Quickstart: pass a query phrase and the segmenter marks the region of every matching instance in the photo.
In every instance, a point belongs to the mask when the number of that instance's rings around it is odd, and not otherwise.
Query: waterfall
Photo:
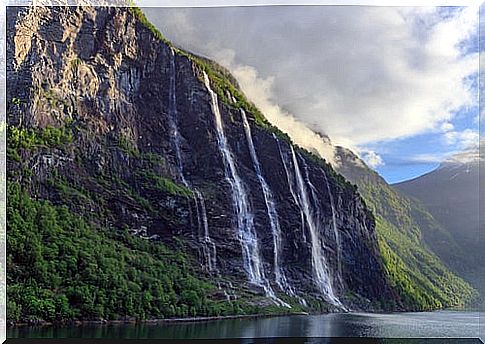
[[[330,202],[332,214],[332,224],[334,235],[335,240],[337,248],[337,258],[338,274],[339,284],[343,285],[342,277],[341,256],[341,244],[339,232],[337,227],[336,214],[334,200],[333,195],[331,191],[327,176],[324,170],[321,169],[325,180]]]
[[[199,237],[203,243],[202,248],[208,270],[211,271],[216,270],[216,248],[215,244],[210,237],[209,232],[209,228],[208,224],[207,213],[204,199],[201,192],[196,188],[194,188],[194,199],[196,202],[196,206],[200,207],[200,211],[197,212],[198,216],[198,229]]]
[[[292,145],[290,145],[296,181],[301,207],[303,210],[310,234],[311,240],[312,264],[315,281],[318,287],[332,304],[337,305],[342,305],[336,296],[335,296],[331,282],[330,272],[324,255],[322,249],[322,242],[319,229],[312,213],[312,209],[306,188],[299,166],[297,158]]]
[[[231,187],[234,206],[236,213],[238,234],[243,250],[243,256],[246,270],[252,283],[261,284],[264,280],[262,271],[257,238],[253,225],[253,215],[251,212],[246,192],[244,189],[242,181],[237,173],[234,161],[231,153],[223,130],[222,121],[218,104],[217,96],[210,86],[208,77],[204,72],[204,82],[211,96],[211,107],[215,118],[217,133],[218,146],[223,158],[225,176]]]
[[[319,289],[324,295],[328,301],[337,306],[342,307],[341,303],[334,293],[332,285],[329,271],[322,248],[323,244],[320,236],[320,232],[315,219],[313,212],[312,204],[310,203],[304,180],[301,173],[293,147],[290,143],[294,173],[294,177],[297,191],[295,192],[289,166],[290,162],[284,154],[278,139],[273,135],[278,144],[280,156],[287,176],[289,188],[297,206],[299,207],[303,223],[306,223],[310,234],[311,241],[312,267],[315,283]],[[310,190],[313,192],[316,190]]]
[[[217,95],[212,89],[207,74],[203,71],[204,81],[205,85],[211,97],[211,108],[215,118],[218,146],[223,159],[225,177],[231,187],[233,204],[237,221],[237,230],[238,238],[242,248],[243,263],[250,282],[263,288],[267,296],[274,300],[278,304],[290,307],[276,297],[265,275],[260,256],[258,239],[255,230],[253,220],[253,216],[246,191],[243,183],[237,172],[234,160],[225,135],[219,107]]]
[[[275,277],[275,281],[279,288],[291,295],[294,293],[288,283],[285,275],[280,266],[280,255],[282,242],[281,241],[281,230],[273,194],[270,188],[262,174],[261,166],[253,142],[250,125],[249,125],[245,111],[242,109],[240,110],[246,136],[253,165],[255,171],[262,190],[272,233],[273,243],[274,273]]]
[[[319,223],[323,220],[322,213],[321,209],[319,205],[319,200],[318,193],[315,187],[311,181],[307,165],[305,159],[302,158],[301,161],[303,165],[303,170],[305,171],[305,175],[304,182],[309,186],[311,195],[308,199],[313,206],[314,216],[314,223],[317,223],[318,228],[320,228]],[[329,251],[336,252],[330,247],[328,247],[322,240],[322,247]],[[318,231],[320,234],[320,229]]]
[[[174,144],[176,156],[176,162],[180,179],[184,186],[189,187],[189,185],[184,175],[180,146],[181,146],[180,139],[180,134],[178,128],[177,121],[178,115],[177,111],[176,92],[176,77],[175,58],[175,54],[173,49],[171,48],[170,70],[169,87],[169,116],[170,120],[169,122]]]
[[[174,50],[171,49],[170,69],[169,88],[169,122],[173,140],[173,144],[175,149],[176,161],[179,177],[182,183],[185,187],[193,189],[193,197],[196,208],[198,231],[198,237],[202,244],[202,249],[206,267],[208,271],[216,270],[216,246],[210,237],[205,202],[201,192],[196,188],[191,188],[190,185],[186,179],[184,173],[180,145],[181,147],[181,138],[177,123],[178,113],[177,114],[176,93],[176,79],[175,56]]]
[[[303,242],[307,241],[305,233],[305,219],[304,214],[299,201],[293,187],[293,183],[292,181],[293,177],[291,173],[290,169],[287,165],[287,160],[283,155],[282,149],[279,141],[274,133],[273,132],[273,137],[276,141],[278,146],[280,157],[285,171],[290,192],[292,196],[295,203],[300,211],[301,227]]]
[[[231,301],[231,296],[228,294],[226,289],[221,287],[221,283],[219,282],[217,282],[217,285],[218,289],[223,291],[225,299],[227,300],[225,301]]]
[[[322,213],[320,208],[318,204],[318,195],[317,191],[315,187],[311,181],[308,169],[308,167],[305,160],[301,159],[303,165],[303,169],[305,173],[305,176],[304,181],[306,182],[310,189],[311,195],[311,197],[313,201],[312,203],[315,209],[316,213],[316,217],[317,219],[321,217]]]
[[[341,251],[340,238],[336,222],[336,214],[333,197],[325,171],[321,167],[320,170],[325,180],[327,190],[329,197],[331,209],[332,219],[332,228],[335,240],[336,249],[334,250],[327,246],[323,242],[323,247],[331,251],[335,252],[337,256],[337,278],[340,286],[343,286],[341,271]],[[317,192],[315,187],[311,181],[308,170],[307,166],[304,159],[302,159],[303,165],[305,171],[305,175],[306,181],[310,187],[311,192],[314,203],[317,209],[318,216],[322,215],[321,214],[320,208],[317,203],[318,199]]]

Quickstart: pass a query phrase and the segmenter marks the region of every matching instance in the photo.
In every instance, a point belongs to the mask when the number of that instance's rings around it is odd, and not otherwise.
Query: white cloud
[[[455,152],[449,152],[445,153],[437,153],[433,154],[431,153],[417,154],[406,158],[406,163],[413,163],[424,164],[435,163],[439,163],[441,162],[454,153]]]
[[[452,123],[448,122],[445,122],[441,124],[441,131],[446,132],[452,131],[454,129],[454,125]]]
[[[302,123],[313,130],[327,134],[337,144],[358,150],[372,143],[401,139],[422,133],[442,131],[447,142],[461,146],[473,139],[473,133],[455,131],[452,122],[458,110],[476,105],[477,95],[467,78],[478,71],[478,53],[466,53],[462,43],[476,34],[478,18],[477,8],[385,7],[348,7],[342,6],[306,7],[283,7],[184,9],[149,9],[147,14],[171,39],[181,46],[206,55],[227,65],[239,80],[245,92],[261,109],[272,122],[291,134],[295,141],[304,146],[313,145],[317,151],[326,151],[327,156],[333,156],[326,143],[316,144],[317,135],[310,132]]]
[[[479,135],[477,130],[470,129],[466,129],[462,131],[449,131],[444,134],[444,140],[446,144],[454,147],[458,149],[465,149],[472,146],[477,146],[479,138]]]
[[[478,150],[466,150],[452,155],[445,160],[445,162],[452,163],[459,163],[464,164],[468,163],[477,162],[484,158],[481,158]]]
[[[233,61],[234,57],[234,52],[227,50],[222,50],[218,56],[218,61],[229,69],[237,79],[242,89],[248,98],[264,113],[266,118],[273,124],[289,135],[293,141],[299,145],[317,153],[333,165],[337,165],[335,158],[335,148],[327,138],[318,134],[310,129],[305,124],[298,120],[291,114],[280,107],[272,99],[274,78],[261,78],[253,67],[247,66],[235,65]]]
[[[456,147],[456,149],[449,150],[449,151],[431,154],[417,154],[406,159],[412,163],[439,163],[443,162],[454,163],[466,163],[477,162],[484,159],[480,155],[479,147],[485,145],[485,139],[476,140],[472,140],[470,144],[466,146],[464,142],[463,143],[464,146]]]
[[[384,165],[384,162],[381,157],[376,152],[372,151],[368,151],[360,154],[362,154],[363,161],[364,160],[368,166],[374,169],[376,168]]]

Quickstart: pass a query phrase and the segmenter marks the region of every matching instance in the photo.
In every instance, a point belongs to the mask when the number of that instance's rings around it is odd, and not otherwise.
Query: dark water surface
[[[480,327],[482,331],[482,339],[484,328],[481,319],[485,320],[485,313],[456,311],[439,311],[435,312],[380,314],[359,313],[285,316],[279,317],[235,319],[164,324],[92,325],[61,327],[26,327],[8,328],[7,338],[68,338],[135,338],[139,339],[158,338],[174,339],[227,338],[293,337],[391,337],[395,338],[424,337],[464,337],[475,338],[480,337]]]

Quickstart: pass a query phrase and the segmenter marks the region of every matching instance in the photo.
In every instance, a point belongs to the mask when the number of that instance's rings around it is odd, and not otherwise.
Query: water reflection
[[[306,343],[332,343],[330,339],[310,340],[315,337],[451,337],[479,337],[479,312],[461,312],[443,311],[441,312],[411,313],[379,314],[368,314],[364,313],[274,317],[270,318],[234,319],[190,323],[125,325],[83,326],[57,327],[9,328],[7,335],[10,338],[26,337],[49,338],[137,338],[141,339],[154,338],[180,339],[243,338],[240,342],[245,343],[244,338],[283,337],[307,337]]]

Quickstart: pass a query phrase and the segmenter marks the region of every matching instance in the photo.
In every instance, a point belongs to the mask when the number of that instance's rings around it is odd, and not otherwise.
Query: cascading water
[[[321,167],[320,170],[324,177],[329,198],[331,207],[332,219],[332,228],[335,240],[336,249],[334,250],[327,246],[323,242],[323,247],[328,250],[336,253],[337,257],[337,280],[341,287],[343,287],[343,284],[341,270],[341,249],[340,238],[337,227],[336,220],[336,214],[333,197],[325,171]],[[301,159],[303,163],[305,174],[306,181],[310,188],[313,200],[318,216],[320,216],[321,212],[317,202],[318,198],[318,194],[315,187],[311,181],[307,166],[304,159]]]
[[[305,183],[301,173],[293,147],[290,145],[291,150],[295,181],[297,193],[293,190],[293,183],[291,179],[289,165],[290,163],[287,158],[283,153],[279,141],[275,138],[278,144],[281,158],[287,175],[289,187],[294,199],[301,211],[302,215],[310,233],[311,242],[312,266],[315,284],[324,295],[328,301],[337,306],[342,307],[341,303],[334,293],[331,281],[329,270],[322,249],[322,243],[319,231],[314,218],[306,189]]]
[[[322,249],[322,243],[320,233],[311,210],[311,206],[303,178],[299,166],[297,158],[292,145],[290,145],[297,187],[301,204],[309,230],[311,239],[312,263],[315,281],[318,287],[332,304],[341,306],[341,304],[337,297],[335,296],[331,282],[330,272],[324,255]]]
[[[220,282],[217,282],[218,289],[223,291],[226,301],[231,301],[231,297],[227,291],[226,288],[223,289]]]
[[[212,90],[207,74],[203,71],[204,81],[205,85],[211,97],[211,106],[215,119],[218,146],[223,159],[225,177],[231,187],[234,209],[236,213],[238,237],[242,248],[242,253],[244,266],[249,278],[250,282],[263,288],[267,296],[274,300],[278,304],[290,307],[276,297],[265,275],[260,256],[258,239],[254,228],[253,217],[246,191],[242,181],[237,172],[234,160],[225,135],[219,107],[217,94]]]
[[[246,112],[242,108],[240,111],[244,127],[250,153],[254,169],[263,192],[266,207],[272,233],[273,243],[274,273],[275,277],[275,281],[279,288],[291,295],[295,294],[289,285],[283,270],[281,269],[280,262],[280,254],[282,242],[281,237],[281,230],[273,194],[262,173],[261,167],[252,138],[251,128],[247,119]]]
[[[293,187],[293,183],[292,181],[293,177],[291,173],[290,169],[287,165],[286,159],[283,155],[282,149],[279,141],[274,133],[273,132],[273,137],[277,143],[281,160],[287,177],[287,180],[290,192],[292,196],[295,203],[299,209],[300,211],[300,216],[301,220],[300,222],[302,227],[301,228],[304,243],[305,241],[306,243],[305,226],[305,219],[304,214],[299,201]]]
[[[258,244],[255,232],[253,226],[253,214],[251,213],[246,193],[241,180],[237,173],[234,161],[231,153],[223,130],[222,121],[218,104],[217,96],[210,86],[210,82],[206,73],[204,73],[204,77],[205,85],[211,96],[211,106],[215,119],[216,124],[218,145],[223,158],[225,175],[226,179],[230,184],[232,191],[234,207],[236,212],[237,222],[238,236],[243,247],[243,256],[245,264],[245,268],[248,273],[251,282],[261,284],[263,280]]]
[[[316,217],[319,218],[322,214],[319,206],[317,202],[318,202],[318,195],[317,191],[310,178],[309,174],[308,167],[304,159],[301,159],[303,165],[303,169],[305,173],[305,177],[304,180],[309,187],[310,189],[313,207],[317,215]]]
[[[170,69],[169,90],[169,109],[170,127],[173,139],[173,144],[175,148],[176,162],[180,179],[183,185],[188,188],[191,188],[190,185],[186,179],[184,173],[180,145],[181,147],[181,139],[177,123],[178,113],[177,115],[176,94],[176,79],[175,56],[173,49],[171,49]],[[198,237],[202,244],[202,249],[206,267],[208,271],[216,270],[216,246],[210,237],[205,202],[201,192],[196,188],[192,188],[194,190],[193,194],[197,217],[198,229]]]
[[[274,133],[273,137],[277,143],[281,160],[286,173],[289,189],[297,206],[300,210],[302,225],[303,238],[306,242],[305,229],[305,222],[310,232],[312,247],[312,266],[315,284],[324,295],[328,301],[335,305],[340,307],[345,310],[341,303],[335,295],[332,287],[328,269],[322,250],[322,243],[311,208],[310,202],[294,151],[291,145],[292,162],[284,153],[280,143]],[[293,162],[294,173],[292,173],[290,165]],[[306,306],[306,301],[302,298],[300,302]],[[295,191],[294,184],[296,184],[297,193]]]
[[[308,167],[304,159],[300,159],[303,165],[303,169],[305,173],[304,181],[309,187],[311,195],[311,200],[309,196],[309,200],[313,207],[314,223],[316,223],[318,227],[318,233],[321,233],[319,223],[323,220],[322,216],[323,214],[320,208],[318,199],[319,201],[318,193],[310,178]],[[336,252],[330,247],[328,247],[322,240],[322,245],[327,251]]]
[[[216,248],[215,244],[210,237],[209,233],[209,229],[205,201],[201,193],[198,189],[194,188],[194,196],[198,201],[198,206],[200,206],[199,221],[199,228],[200,238],[202,239],[203,245],[202,247],[208,270],[211,271],[216,270]]]
[[[337,265],[338,279],[341,287],[343,283],[342,278],[341,253],[341,244],[340,237],[337,225],[336,217],[336,213],[333,195],[331,191],[328,179],[325,172],[322,168],[321,171],[325,180],[330,202],[332,214],[332,224],[337,250]]]
[[[170,69],[169,88],[169,109],[170,127],[173,139],[173,143],[175,148],[177,166],[180,178],[184,186],[189,187],[189,185],[184,175],[180,146],[181,146],[180,139],[180,134],[178,129],[177,120],[178,117],[176,99],[176,77],[175,58],[175,54],[173,49],[171,49]]]

